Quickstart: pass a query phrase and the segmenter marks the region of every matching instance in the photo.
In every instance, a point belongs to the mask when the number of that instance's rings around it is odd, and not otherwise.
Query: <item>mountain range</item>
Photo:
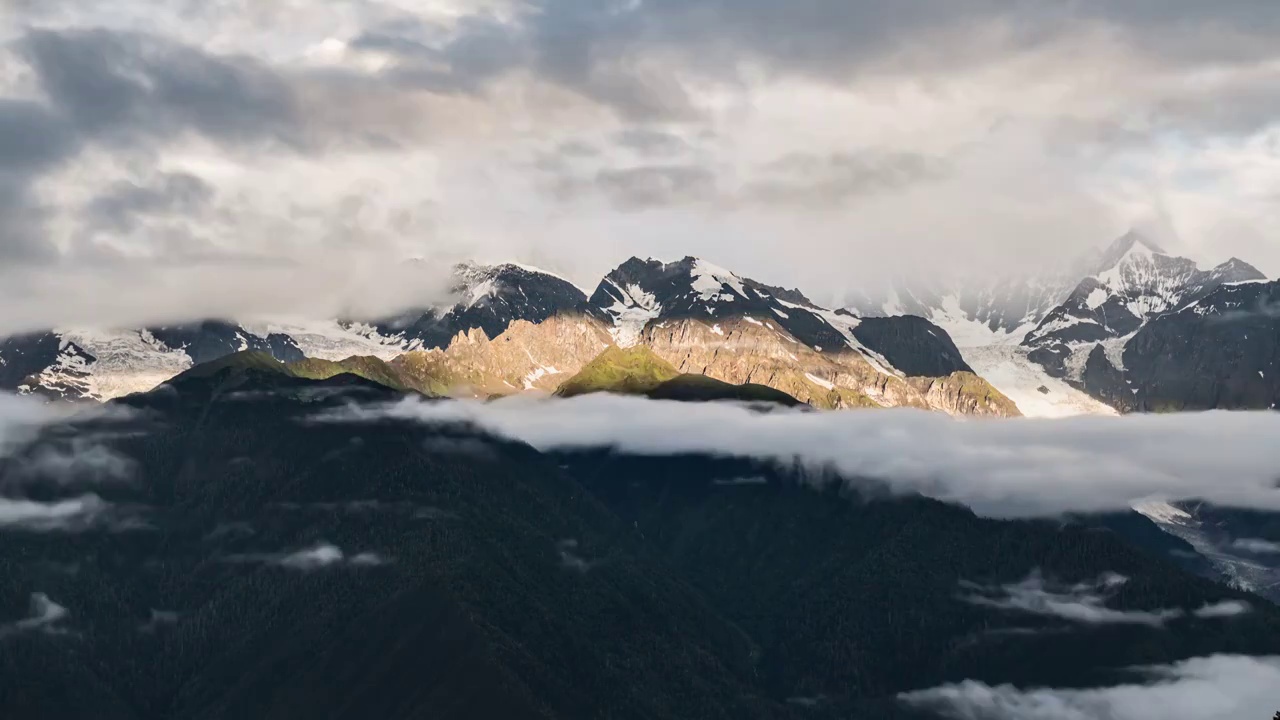
[[[931,320],[955,338],[964,357],[977,372],[1015,401],[1025,414],[1039,415],[1225,408],[1272,408],[1280,388],[1271,380],[1280,358],[1274,348],[1280,314],[1270,310],[1279,285],[1237,257],[1204,271],[1193,260],[1169,254],[1149,238],[1131,231],[1100,251],[1077,259],[1068,269],[1030,278],[994,281],[991,285],[938,291],[893,289],[887,300],[862,298],[851,311],[867,317],[905,311]]]
[[[202,321],[180,326],[117,331],[58,329],[0,340],[0,388],[77,400],[103,400],[149,389],[193,365],[246,349],[263,351],[282,361],[385,361],[401,386],[438,395],[485,397],[523,392],[551,392],[610,348],[646,347],[681,374],[698,374],[732,384],[764,384],[819,408],[920,407],[961,415],[1052,415],[1182,409],[1270,407],[1280,398],[1276,287],[1254,268],[1236,258],[1206,271],[1135,233],[1128,233],[1103,250],[1045,276],[969,288],[893,289],[886,300],[861,299],[848,308],[823,308],[799,290],[770,286],[695,257],[669,263],[632,258],[605,275],[590,295],[563,278],[522,264],[455,267],[454,305],[416,309],[374,320]]]

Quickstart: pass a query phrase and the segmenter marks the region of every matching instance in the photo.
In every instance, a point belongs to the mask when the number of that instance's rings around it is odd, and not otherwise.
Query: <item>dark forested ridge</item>
[[[1280,654],[1280,613],[1265,601],[1191,575],[1109,531],[1077,523],[992,521],[935,501],[849,495],[836,479],[753,462],[694,457],[640,458],[601,453],[550,455],[462,427],[430,427],[404,421],[314,422],[316,414],[357,402],[395,398],[391,390],[346,374],[318,382],[235,363],[120,402],[135,412],[53,429],[0,467],[6,491],[47,500],[92,491],[111,504],[92,527],[76,532],[4,531],[0,562],[0,718],[151,720],[202,718],[917,718],[894,702],[895,693],[960,679],[1067,686],[1116,681],[1122,668],[1220,652]],[[1020,580],[1035,570],[1073,584],[1114,572],[1132,578],[1109,602],[1116,609],[1194,608],[1222,600],[1246,600],[1255,611],[1229,619],[1178,618],[1165,627],[1077,625],[962,602],[961,581],[993,585]],[[52,488],[29,475],[28,462],[72,433],[128,457],[130,481]],[[23,625],[34,592],[65,609],[66,615]]]

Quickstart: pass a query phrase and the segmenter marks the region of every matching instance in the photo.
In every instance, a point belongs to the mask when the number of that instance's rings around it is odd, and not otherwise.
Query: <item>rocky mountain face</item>
[[[1082,280],[1065,300],[1048,314],[1021,342],[1029,351],[1029,357],[1053,377],[1070,377],[1081,382],[1086,363],[1100,345],[1104,352],[1118,357],[1129,338],[1153,318],[1193,303],[1227,284],[1264,280],[1265,276],[1248,264],[1234,258],[1210,270],[1201,270],[1189,259],[1167,255],[1155,242],[1131,232],[1119,239],[1104,252],[1094,273]]]
[[[869,325],[849,311],[834,311],[818,306],[800,292],[766,285],[692,257],[673,263],[632,259],[607,276],[589,301],[593,315],[612,321],[614,338],[621,346],[644,344],[683,373],[703,374],[732,384],[756,383],[773,387],[818,407],[920,407],[967,414],[1018,415],[1015,405],[971,371],[943,329],[915,318],[878,319]]]
[[[882,293],[852,293],[845,304],[849,311],[863,318],[893,317],[906,315],[924,318],[944,328],[960,346],[978,346],[998,343],[1016,344],[1068,295],[1081,277],[1089,273],[1093,266],[1091,255],[1084,259],[1078,259],[1065,268],[1055,269],[1029,276],[1011,275],[965,281],[927,281],[902,279],[895,281]]]
[[[662,320],[699,319],[710,322],[739,317],[771,318],[794,338],[815,349],[845,347],[850,340],[848,330],[851,323],[814,304],[799,291],[768,286],[699,259],[687,257],[680,261],[670,263],[632,258],[607,275],[589,300],[590,312],[613,322],[617,341],[623,345],[633,344],[649,321]]]
[[[1091,392],[1125,411],[1164,411],[1221,409],[1270,409],[1280,404],[1280,282],[1250,282],[1242,284],[1228,284],[1178,310],[1154,318],[1127,340],[1119,357],[1094,347],[1086,362],[1080,382]]]
[[[265,351],[281,361],[363,359],[343,366],[396,375],[399,384],[433,394],[485,397],[531,391],[552,392],[608,348],[645,345],[683,373],[696,373],[735,385],[763,384],[822,408],[915,406],[957,414],[1016,415],[1017,407],[973,372],[943,329],[918,318],[884,318],[865,322],[847,311],[833,311],[816,305],[800,292],[766,285],[692,257],[671,264],[631,259],[605,277],[590,298],[565,280],[521,266],[458,267],[458,302],[451,307],[406,313],[399,318],[369,323],[260,324],[249,327],[218,323],[119,334],[131,343],[126,381],[116,368],[123,363],[103,363],[100,343],[61,348],[72,357],[59,361],[50,352],[55,340],[28,340],[42,351],[31,363],[13,363],[11,387],[98,399],[149,389],[192,364],[244,349]],[[315,366],[306,371],[322,375],[339,366]],[[0,347],[0,357],[9,362],[10,353]],[[60,362],[58,373],[45,371]]]
[[[231,322],[207,321],[189,325],[109,332],[94,330],[64,329],[7,338],[0,342],[0,389],[41,394],[55,399],[78,400],[103,400],[150,389],[187,368],[243,350],[263,351],[285,362],[303,359],[304,353],[288,335],[272,333],[259,335]]]
[[[455,269],[456,282],[452,294],[460,299],[451,307],[410,310],[395,317],[375,321],[369,324],[378,335],[397,339],[404,348],[421,349],[445,348],[460,334],[477,328],[490,338],[499,336],[515,321],[541,322],[560,312],[582,310],[587,298],[581,290],[568,281],[541,270],[514,264],[487,266],[460,264]]]
[[[1132,231],[1099,252],[1084,255],[1065,269],[1025,282],[998,282],[981,289],[906,290],[900,282],[887,299],[858,299],[853,312],[867,316],[908,314],[927,319],[947,332],[964,362],[1029,414],[1050,416],[1118,410],[1122,412],[1211,407],[1269,407],[1277,400],[1266,381],[1267,335],[1258,323],[1266,324],[1266,312],[1258,315],[1252,332],[1234,331],[1212,318],[1224,313],[1236,318],[1235,305],[1268,302],[1253,285],[1266,281],[1262,272],[1236,257],[1205,271],[1189,259],[1170,255],[1149,238]],[[950,351],[944,347],[920,356],[941,359]],[[1246,358],[1241,370],[1227,358]],[[871,333],[872,321],[862,320],[863,333]],[[899,368],[910,361],[889,357]],[[899,339],[891,347],[910,345]]]

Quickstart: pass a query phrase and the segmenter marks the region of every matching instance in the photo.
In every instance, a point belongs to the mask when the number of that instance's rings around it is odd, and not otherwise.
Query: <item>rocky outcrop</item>
[[[1156,412],[1215,409],[1273,409],[1280,403],[1280,282],[1230,285],[1179,311],[1154,319],[1128,342],[1123,353],[1123,379],[1132,399],[1125,409]]]
[[[1062,303],[1051,311],[1022,341],[1032,361],[1040,364],[1051,377],[1063,378],[1106,402],[1118,397],[1121,406],[1133,405],[1133,399],[1122,397],[1127,389],[1116,386],[1105,365],[1117,365],[1116,358],[1094,357],[1098,346],[1118,356],[1121,347],[1151,320],[1200,301],[1222,287],[1265,279],[1257,269],[1235,258],[1208,270],[1200,270],[1192,260],[1167,254],[1149,239],[1130,232],[1104,251],[1092,276],[1085,277]],[[1090,385],[1084,376],[1086,370],[1098,385]]]
[[[403,343],[426,349],[443,349],[452,344],[459,334],[478,328],[487,338],[495,338],[520,321],[539,323],[559,313],[583,310],[587,296],[570,282],[545,271],[509,263],[491,266],[464,263],[454,267],[453,295],[459,300],[450,307],[414,309],[370,324],[379,335],[398,338]]]
[[[892,317],[862,319],[852,331],[855,338],[866,347],[884,357],[895,368],[909,377],[942,377],[960,372],[973,373],[972,368],[965,362],[959,349],[943,329],[923,318],[914,316],[896,316]]]
[[[540,323],[519,320],[511,323],[507,330],[490,340],[479,327],[458,334],[444,351],[436,349],[406,353],[392,361],[392,366],[417,387],[441,394],[483,397],[534,390],[552,392],[568,377],[574,374],[613,343],[606,327],[597,319],[581,315],[555,315]]]
[[[922,393],[929,408],[955,415],[1002,417],[1015,417],[1021,415],[1015,403],[992,386],[984,379],[969,371],[959,371],[947,376],[934,378],[922,377],[909,378],[907,382]]]
[[[703,374],[733,384],[756,383],[775,388],[816,407],[830,409],[892,407],[910,407],[938,410],[955,414],[1014,416],[1020,414],[1014,405],[983,380],[969,373],[967,382],[949,377],[935,379],[921,378],[919,384],[894,372],[873,356],[857,351],[819,352],[797,341],[773,322],[742,319],[712,325],[696,320],[666,321],[650,325],[642,335],[641,341],[683,373]]]
[[[815,407],[829,409],[905,407],[936,410],[958,415],[1018,416],[1017,408],[978,376],[962,371],[935,378],[907,378],[886,365],[872,353],[853,350],[819,352],[800,342],[774,321],[737,318],[714,323],[694,319],[666,320],[647,324],[633,350],[618,349],[620,359],[641,351],[672,373],[704,376],[736,386],[756,385],[770,387]],[[406,353],[390,363],[407,385],[426,392],[456,396],[485,397],[531,391],[552,392],[590,367],[612,357],[605,351],[616,346],[606,325],[594,316],[559,315],[537,324],[517,320],[508,330],[491,340],[478,330],[458,335],[446,349]]]

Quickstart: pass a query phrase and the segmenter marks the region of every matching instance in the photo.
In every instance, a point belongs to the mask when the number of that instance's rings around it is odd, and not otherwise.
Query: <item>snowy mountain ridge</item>
[[[1080,382],[1089,353],[1099,345],[1115,367],[1123,369],[1123,349],[1128,340],[1151,319],[1163,313],[1175,311],[1201,299],[1225,284],[1265,280],[1265,276],[1250,265],[1234,258],[1207,271],[1201,269],[1190,259],[1169,255],[1156,243],[1136,233],[1128,233],[1105,250],[1093,274],[1080,280],[1073,291],[1024,338],[1021,344],[1029,350],[1029,356],[1051,376]]]

